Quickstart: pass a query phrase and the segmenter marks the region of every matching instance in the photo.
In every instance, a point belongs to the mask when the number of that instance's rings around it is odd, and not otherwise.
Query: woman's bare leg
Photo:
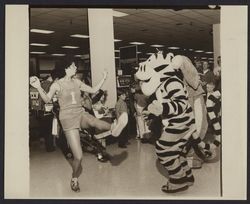
[[[113,125],[105,121],[99,119],[89,114],[85,113],[84,114],[82,117],[81,123],[81,127],[82,129],[86,129],[91,127],[96,128],[101,131],[111,131],[112,135],[118,137],[126,125],[128,121],[128,114],[124,112],[124,114],[123,112],[119,118],[118,118],[116,123],[113,123]]]
[[[65,131],[65,134],[69,145],[72,151],[74,158],[72,162],[72,167],[73,171],[72,176],[74,178],[78,178],[80,175],[81,164],[82,156],[82,150],[80,142],[80,138],[79,131],[78,129],[75,129],[71,130]]]
[[[73,169],[72,177],[70,185],[71,185],[71,189],[76,192],[80,192],[80,189],[78,179],[82,171],[81,160],[82,162],[82,150],[80,142],[80,138],[79,131],[78,129],[75,129],[71,130],[65,131],[65,136],[66,134],[67,141],[72,151],[74,158],[72,162],[71,161],[72,171]]]

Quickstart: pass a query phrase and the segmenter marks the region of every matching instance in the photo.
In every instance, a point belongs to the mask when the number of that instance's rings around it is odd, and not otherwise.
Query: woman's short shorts
[[[59,116],[60,122],[64,131],[75,129],[80,129],[81,125],[80,127],[81,121],[83,116],[86,112],[82,108],[80,109],[73,109],[61,110]]]

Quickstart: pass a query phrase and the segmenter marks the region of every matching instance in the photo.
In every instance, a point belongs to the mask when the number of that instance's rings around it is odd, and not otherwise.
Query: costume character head
[[[149,96],[153,94],[162,82],[162,78],[164,77],[164,73],[165,73],[168,66],[171,62],[171,59],[175,56],[171,53],[165,54],[161,51],[157,51],[159,52],[153,54],[145,61],[140,63],[137,71],[135,75],[141,82],[141,89],[143,93],[147,96]]]

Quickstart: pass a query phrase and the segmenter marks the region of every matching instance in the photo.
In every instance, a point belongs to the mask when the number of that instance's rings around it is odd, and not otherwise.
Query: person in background
[[[56,64],[56,68],[60,74],[57,81],[52,84],[48,93],[45,92],[41,86],[39,79],[36,76],[30,77],[30,85],[37,89],[41,97],[45,103],[49,103],[57,92],[57,96],[60,107],[59,118],[61,124],[69,145],[72,151],[74,159],[71,166],[73,171],[72,174],[72,178],[70,182],[70,186],[72,190],[76,192],[80,192],[80,188],[79,184],[78,179],[82,172],[82,167],[81,163],[82,159],[82,148],[80,142],[80,136],[79,129],[86,129],[92,127],[96,128],[103,131],[110,131],[112,135],[116,137],[120,135],[121,132],[126,124],[127,120],[127,115],[121,114],[117,121],[112,124],[100,120],[96,118],[83,110],[81,103],[81,91],[92,93],[96,93],[101,87],[105,81],[107,76],[107,72],[103,72],[103,77],[97,85],[93,87],[90,87],[74,77],[76,74],[77,68],[75,64],[74,58],[71,56],[66,56]]]
[[[105,105],[106,100],[107,96],[107,91],[103,91],[101,88],[93,97],[92,95],[92,110],[95,117],[108,122],[112,121],[112,119],[109,108],[106,106]],[[105,138],[97,140],[96,139],[96,144],[100,144],[99,145],[100,148],[101,146],[103,151],[97,152],[96,156],[97,156],[98,161],[105,162],[109,160],[109,157],[106,151],[106,143]],[[98,134],[98,131],[94,130],[95,131],[93,132]]]
[[[134,104],[136,112],[136,120],[138,131],[137,137],[135,138],[142,139],[143,139],[145,135],[145,134],[149,133],[149,131],[148,126],[146,121],[142,115],[142,113],[145,107],[147,107],[148,103],[148,97],[145,96],[142,92],[140,88],[136,91],[136,92],[134,96],[135,102]]]
[[[201,59],[196,58],[194,61],[194,65],[197,70],[199,74],[203,74],[203,70],[202,63],[200,60]]]
[[[125,103],[126,97],[126,93],[124,91],[120,90],[117,91],[118,99],[118,100],[115,106],[116,119],[117,118],[119,118],[124,112],[128,117],[128,108],[126,102]],[[127,126],[123,129],[118,138],[118,147],[123,148],[127,148],[126,143],[127,145],[128,139],[128,125],[125,125]]]
[[[207,83],[215,82],[215,77],[214,73],[210,70],[209,65],[207,61],[204,61],[203,64],[203,73],[199,76],[201,76],[201,82],[203,90],[206,92],[207,89],[206,88]]]
[[[109,110],[110,109],[106,106],[105,105],[106,98],[107,96],[107,92],[100,89],[98,93],[94,96],[93,95],[92,102],[92,106],[94,113],[95,117],[99,118],[103,118],[104,117],[108,114]]]
[[[216,83],[215,84],[215,90],[219,90],[221,93],[221,56],[218,56],[217,59],[217,65],[218,66],[214,67],[213,72],[215,76]]]
[[[128,113],[129,119],[128,127],[129,131],[128,129],[130,135],[135,136],[137,134],[136,119],[135,117],[136,113],[135,107],[134,104],[135,100],[134,97],[136,90],[135,86],[136,86],[135,82],[132,82],[132,83],[129,88],[128,95],[128,109],[129,115]]]
[[[82,99],[81,104],[84,108],[85,110],[86,111],[92,115],[94,115],[94,113],[92,107],[92,99],[89,93],[85,92],[82,92],[81,95]]]
[[[39,116],[39,123],[40,127],[39,130],[40,134],[44,137],[45,141],[45,147],[47,152],[51,152],[55,151],[54,140],[54,138],[52,134],[52,128],[53,114],[48,110],[47,109],[48,105],[43,102],[41,114]],[[44,89],[46,93],[49,92],[50,87],[52,84],[54,80],[55,74],[53,70],[50,75],[43,81],[41,83],[41,87]],[[52,106],[52,101],[50,105]]]
[[[211,150],[213,150],[217,148],[221,143],[221,100],[221,94],[219,90],[215,90],[215,83],[213,82],[211,82],[207,84],[207,98],[206,102],[207,112],[209,122],[212,126],[213,132],[215,137],[213,142],[210,146]]]

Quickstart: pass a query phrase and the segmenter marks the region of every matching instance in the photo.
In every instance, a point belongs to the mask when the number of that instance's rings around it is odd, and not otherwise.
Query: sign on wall
[[[138,62],[137,51],[137,46],[135,45],[131,45],[133,46],[120,47],[120,67],[123,72],[124,75],[132,75],[135,67]]]

